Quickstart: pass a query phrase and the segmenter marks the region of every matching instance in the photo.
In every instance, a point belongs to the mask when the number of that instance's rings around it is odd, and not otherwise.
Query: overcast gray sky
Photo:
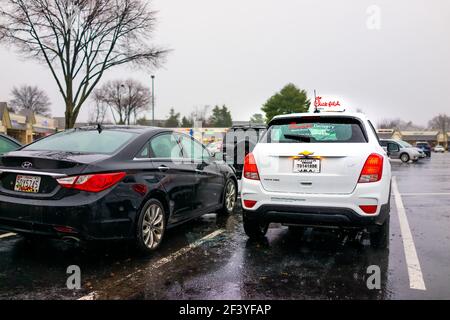
[[[159,11],[155,42],[173,49],[164,67],[156,72],[156,118],[165,118],[172,107],[186,116],[197,106],[223,104],[230,107],[235,120],[248,120],[251,115],[260,111],[262,104],[274,93],[291,81],[312,95],[314,89],[326,97],[342,99],[349,109],[360,108],[375,120],[390,117],[399,117],[424,125],[435,113],[450,112],[450,0],[396,0],[376,1],[354,0],[188,0],[152,0],[153,8]],[[0,52],[0,101],[10,100],[10,89],[15,85],[27,84],[38,85],[47,91],[53,102],[52,111],[55,116],[62,116],[64,112],[63,101],[47,69],[33,61],[19,59],[15,53],[1,47]],[[104,80],[131,77],[150,83],[150,75],[124,68],[109,71]],[[369,29],[366,23],[374,17],[368,9],[373,4],[381,9],[380,30]],[[89,108],[86,104],[79,120],[87,120]]]

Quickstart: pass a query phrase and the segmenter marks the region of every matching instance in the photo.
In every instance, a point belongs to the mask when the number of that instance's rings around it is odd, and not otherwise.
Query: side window
[[[136,159],[146,159],[150,158],[150,146],[148,142],[147,142],[145,146],[142,150],[136,157]]]
[[[164,134],[154,137],[150,142],[149,149],[150,157],[154,158],[171,159],[177,159],[182,158],[181,148],[178,142],[176,137],[172,134],[168,133],[169,134]]]
[[[181,136],[181,142],[183,149],[185,157],[189,159],[197,161],[201,161],[209,159],[209,154],[203,145],[189,137],[183,136]]]
[[[388,151],[391,152],[398,152],[400,150],[400,146],[398,144],[394,143],[389,143],[388,146]]]

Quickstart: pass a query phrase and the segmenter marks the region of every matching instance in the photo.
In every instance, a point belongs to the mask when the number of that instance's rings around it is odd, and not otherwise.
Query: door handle
[[[170,168],[166,166],[161,166],[157,168],[159,169],[158,170],[162,172],[167,172]]]

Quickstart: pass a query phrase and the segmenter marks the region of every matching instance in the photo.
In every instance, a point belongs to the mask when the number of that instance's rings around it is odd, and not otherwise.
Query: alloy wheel
[[[236,187],[234,183],[230,181],[227,186],[226,188],[225,199],[225,205],[228,212],[232,212],[234,210],[236,203]]]
[[[144,215],[142,226],[142,231],[144,244],[150,249],[154,249],[160,244],[164,230],[165,225],[163,210],[160,206],[156,204],[151,204],[147,209]]]

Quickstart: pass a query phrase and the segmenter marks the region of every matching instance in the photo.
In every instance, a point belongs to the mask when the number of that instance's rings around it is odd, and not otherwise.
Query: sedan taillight
[[[105,190],[117,184],[126,176],[126,172],[118,172],[116,173],[107,173],[75,176],[64,178],[57,179],[57,181],[61,187],[69,189],[74,189],[89,192],[97,193]]]
[[[380,181],[382,177],[383,169],[383,156],[382,156],[378,154],[371,154],[366,161],[364,166],[361,172],[359,180],[359,183],[371,183]]]

